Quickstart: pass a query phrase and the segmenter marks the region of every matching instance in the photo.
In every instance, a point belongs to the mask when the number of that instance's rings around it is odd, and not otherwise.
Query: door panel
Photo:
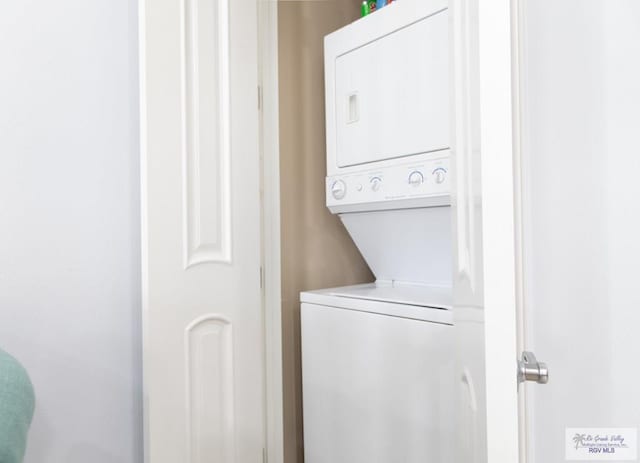
[[[485,379],[484,314],[483,300],[481,183],[479,181],[480,159],[473,154],[479,152],[480,146],[478,134],[478,110],[477,23],[469,19],[477,16],[477,1],[452,1],[450,8],[453,79],[453,94],[451,162],[454,188],[452,192],[453,238],[453,289],[455,354],[456,358],[455,373],[458,388],[456,463],[479,463],[487,461]]]
[[[516,342],[515,243],[513,191],[513,155],[511,69],[511,1],[482,2],[477,0],[453,0],[451,4],[454,83],[454,105],[452,153],[454,182],[455,186],[452,204],[454,219],[454,327],[456,335],[456,379],[459,385],[457,449],[456,462],[465,463],[471,462],[512,463],[518,460],[518,408],[516,366],[517,346]]]
[[[162,0],[141,2],[141,54],[143,209],[144,348],[146,459],[151,463],[258,462],[262,460],[264,435],[263,339],[260,279],[260,211],[257,88],[257,31],[256,2],[245,0]]]
[[[636,329],[640,325],[639,298],[636,267],[640,256],[640,223],[638,209],[640,165],[637,129],[640,125],[637,108],[640,103],[640,66],[628,57],[640,54],[640,7],[633,1],[608,2],[600,0],[572,2],[530,1],[523,2],[522,83],[523,145],[522,158],[524,305],[526,320],[526,346],[550,367],[550,380],[545,387],[527,383],[527,433],[529,462],[560,462],[571,456],[585,460],[590,456],[574,448],[572,428],[636,428],[640,423],[640,400],[635,390],[638,376],[634,367],[640,347]],[[599,459],[623,459],[605,456]]]
[[[636,265],[640,257],[640,222],[637,203],[640,168],[638,137],[640,94],[640,64],[629,57],[638,56],[640,9],[634,1],[606,2],[601,0],[558,2],[484,2],[456,0],[451,8],[454,28],[455,132],[453,151],[455,183],[454,209],[456,241],[455,322],[460,398],[459,462],[560,462],[566,459],[624,461],[637,459],[636,441],[640,414],[635,365],[640,346]],[[549,366],[550,378],[546,386],[528,383],[515,386],[516,362],[522,348],[533,351]],[[618,452],[590,453],[588,441],[596,436],[620,435],[629,447]],[[518,417],[514,391],[527,401]],[[515,318],[517,302],[522,302],[519,321]],[[513,434],[522,425],[521,441]],[[505,49],[511,41],[518,47]],[[517,109],[510,116],[508,106]]]

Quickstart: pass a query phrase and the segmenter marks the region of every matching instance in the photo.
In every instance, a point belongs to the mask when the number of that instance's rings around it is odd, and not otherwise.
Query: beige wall
[[[303,463],[299,309],[299,291],[372,281],[373,277],[338,218],[330,214],[325,206],[324,179],[326,174],[325,147],[323,36],[358,18],[360,1],[351,0],[279,1],[279,44],[281,185],[282,262],[284,405],[285,463]]]

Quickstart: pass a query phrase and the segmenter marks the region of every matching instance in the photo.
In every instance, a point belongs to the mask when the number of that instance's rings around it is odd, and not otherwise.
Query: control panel
[[[430,201],[430,205],[442,205],[449,204],[450,183],[449,178],[449,157],[444,157],[415,163],[399,164],[382,168],[342,175],[329,176],[326,180],[326,196],[327,206],[335,212],[346,210],[354,212],[358,210],[358,205],[380,205],[384,206],[372,208],[392,208],[391,204],[383,205],[387,202],[404,202],[409,206],[419,203],[421,198],[442,198],[441,201]],[[367,207],[362,209],[371,211],[372,207]]]

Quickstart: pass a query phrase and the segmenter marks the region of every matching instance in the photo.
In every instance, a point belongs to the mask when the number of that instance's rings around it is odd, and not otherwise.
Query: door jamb
[[[279,95],[278,72],[278,2],[274,0],[257,0],[258,10],[258,57],[259,75],[258,104],[260,108],[260,141],[262,208],[262,276],[264,331],[265,425],[265,451],[264,460],[270,463],[282,463],[284,459],[282,360],[281,297],[280,200],[279,149]]]
[[[514,196],[515,261],[516,301],[516,318],[517,328],[516,333],[517,353],[524,352],[527,344],[527,321],[526,292],[524,276],[525,269],[524,258],[524,228],[523,207],[526,195],[524,190],[523,177],[524,162],[523,155],[523,99],[524,76],[522,71],[524,50],[523,45],[524,10],[525,6],[521,0],[512,0],[511,5],[512,74],[513,154]],[[526,387],[518,387],[518,413],[519,463],[528,463],[530,455],[530,449],[528,435],[528,418],[529,414]]]

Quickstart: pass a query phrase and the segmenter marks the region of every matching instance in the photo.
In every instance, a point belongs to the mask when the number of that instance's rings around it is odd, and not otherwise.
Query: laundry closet
[[[322,12],[302,1],[284,5],[280,13],[281,162],[285,432],[285,460],[324,463],[379,461],[451,461],[454,429],[451,236],[449,136],[450,112],[449,20],[446,1],[401,0],[365,17],[326,28],[324,40],[309,11]],[[295,15],[303,21],[296,28],[309,42],[282,43]],[[297,81],[286,78],[297,65]],[[353,14],[357,3],[347,3]],[[327,9],[337,6],[327,1]]]

